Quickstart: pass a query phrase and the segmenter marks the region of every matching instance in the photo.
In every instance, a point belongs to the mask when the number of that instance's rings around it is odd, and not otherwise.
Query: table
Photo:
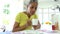
[[[28,31],[23,31],[11,33],[14,34],[60,34],[60,31],[56,30],[57,31],[48,31],[36,30],[26,30]]]
[[[8,32],[10,31],[4,32],[0,32],[0,34],[60,34],[60,31],[57,30],[51,31],[39,30],[25,30],[25,31],[13,32]]]

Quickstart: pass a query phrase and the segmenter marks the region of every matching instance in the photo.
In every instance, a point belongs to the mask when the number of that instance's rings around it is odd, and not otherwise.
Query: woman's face
[[[37,7],[37,3],[36,2],[32,2],[34,3],[29,4],[27,8],[28,12],[33,15],[36,11]]]

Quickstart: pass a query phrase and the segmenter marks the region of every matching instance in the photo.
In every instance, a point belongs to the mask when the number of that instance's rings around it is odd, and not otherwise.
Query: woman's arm
[[[13,32],[25,30],[24,29],[29,26],[26,25],[22,26],[20,28],[19,23],[15,22],[15,23],[13,27]]]
[[[13,32],[20,31],[21,31],[28,27],[28,26],[32,26],[30,25],[32,24],[30,20],[27,20],[27,23],[24,25],[20,27],[19,24],[20,23],[15,22],[13,29]]]

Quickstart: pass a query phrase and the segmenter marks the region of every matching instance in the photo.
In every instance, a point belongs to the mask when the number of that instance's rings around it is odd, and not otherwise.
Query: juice
[[[55,25],[52,25],[52,30],[55,30]]]

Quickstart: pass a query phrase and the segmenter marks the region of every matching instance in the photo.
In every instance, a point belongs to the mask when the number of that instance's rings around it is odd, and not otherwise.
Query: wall
[[[0,0],[0,24],[6,26],[6,31],[9,30],[7,31],[11,31],[13,27],[15,20],[15,18],[16,14],[23,11],[23,0]]]

